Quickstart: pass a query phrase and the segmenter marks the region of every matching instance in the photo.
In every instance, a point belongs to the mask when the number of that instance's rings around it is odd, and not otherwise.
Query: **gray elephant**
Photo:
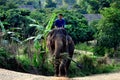
[[[68,35],[67,34],[66,30],[62,28],[58,29],[54,29],[48,34],[47,39],[47,46],[50,52],[54,57],[54,64],[55,72],[55,76],[67,76],[69,67],[71,62],[71,60],[69,59],[70,58],[72,58],[74,51],[74,43],[71,37]],[[67,56],[64,56],[64,52],[65,54],[66,52]],[[61,56],[62,54],[63,56]],[[68,57],[70,57],[68,58],[67,57]]]

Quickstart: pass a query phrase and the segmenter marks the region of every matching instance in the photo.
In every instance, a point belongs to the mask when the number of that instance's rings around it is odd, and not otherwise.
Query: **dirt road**
[[[96,75],[92,76],[82,77],[72,78],[68,78],[58,77],[60,78],[56,77],[49,77],[37,75],[35,75],[23,73],[13,71],[2,69],[0,69],[0,80],[120,80],[120,72],[107,74]]]

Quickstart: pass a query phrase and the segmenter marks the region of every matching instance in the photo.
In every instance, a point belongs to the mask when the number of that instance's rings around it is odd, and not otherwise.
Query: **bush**
[[[17,60],[21,65],[24,70],[25,70],[25,72],[33,73],[43,75],[50,76],[54,75],[53,67],[51,63],[46,61],[48,60],[46,59],[43,65],[42,60],[42,59],[39,61],[37,61],[35,57],[32,58],[34,59],[29,59],[31,58],[27,56],[29,55],[24,55],[26,54],[17,56]],[[40,63],[35,63],[38,62],[39,62]],[[48,68],[48,66],[49,66],[49,67]]]
[[[114,55],[114,50],[112,48],[108,48],[100,46],[98,46],[96,45],[93,50],[94,54],[98,56],[105,56],[105,54],[108,54],[109,57],[113,57]],[[117,50],[116,54],[118,52]]]
[[[79,58],[79,63],[82,64],[82,68],[81,72],[85,74],[85,75],[89,75],[95,73],[95,67],[96,63],[93,57],[86,55],[81,55]]]
[[[75,63],[71,62],[71,64],[69,68],[69,73],[68,71],[69,75],[67,76],[71,77],[82,76],[87,76],[82,72],[81,71],[78,67],[77,67]]]
[[[82,66],[82,68],[83,69],[79,70],[80,71],[82,72],[78,72],[79,71],[76,69],[78,73],[79,73],[80,76],[84,76],[93,74],[108,73],[116,70],[120,68],[117,67],[117,69],[116,69],[116,65],[117,66],[119,66],[113,63],[114,62],[108,63],[108,60],[110,60],[106,57],[102,57],[92,56],[86,55],[82,55],[80,56],[79,56],[77,60],[78,60],[78,64],[79,62]],[[79,75],[75,73],[77,72],[74,72],[76,76],[77,75]]]
[[[1,15],[0,19],[4,26],[4,28],[5,28],[7,32],[12,32],[8,35],[7,33],[5,38],[5,35],[4,37],[5,39],[9,39],[10,37],[14,37],[19,39],[20,40],[25,40],[23,39],[27,38],[31,36],[34,36],[35,34],[35,27],[30,27],[29,24],[32,23],[30,24],[34,23],[28,18],[28,15],[29,17],[31,12],[29,10],[21,9],[11,9],[9,10],[8,10],[1,14]],[[11,33],[12,36],[10,36]]]
[[[31,66],[31,62],[27,55],[19,55],[21,56],[16,56],[17,61],[19,62],[26,72],[29,70],[30,70],[32,65]]]
[[[2,67],[6,68],[10,65],[7,64],[7,60],[10,58],[10,54],[5,51],[5,49],[1,48],[0,49],[0,67],[4,68]]]
[[[4,48],[0,48],[0,68],[4,68],[12,70],[20,71],[24,71],[20,66],[14,56],[6,51]]]
[[[105,54],[105,48],[97,46],[94,48],[94,54],[97,55],[104,56]]]
[[[38,21],[41,25],[45,26],[47,24],[48,20],[47,21],[48,17],[49,14],[46,13],[44,9],[43,11],[41,8],[41,10],[37,11],[39,10],[34,10],[30,15],[30,17]]]
[[[75,49],[80,50],[88,51],[89,52],[93,52],[94,50],[94,46],[90,45],[87,45],[87,43],[79,43],[75,45]]]
[[[6,53],[5,49],[1,48],[0,49],[0,57],[8,58],[9,56],[10,55]]]

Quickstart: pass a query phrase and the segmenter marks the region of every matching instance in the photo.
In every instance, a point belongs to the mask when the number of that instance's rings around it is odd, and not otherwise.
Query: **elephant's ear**
[[[47,45],[47,46],[51,54],[53,52],[52,47],[53,43],[52,42],[50,34],[47,38],[47,43],[46,41]]]
[[[69,44],[71,44],[73,40],[72,39],[68,34],[67,39]]]

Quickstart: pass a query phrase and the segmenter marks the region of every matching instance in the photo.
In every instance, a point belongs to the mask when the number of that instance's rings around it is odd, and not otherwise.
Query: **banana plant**
[[[5,36],[9,34],[11,34],[15,36],[16,35],[18,34],[16,33],[5,29],[5,28],[2,22],[0,20],[0,25],[2,32],[3,36]],[[22,44],[22,41],[19,40],[19,38],[11,36],[9,36],[12,40],[17,42],[21,44]]]
[[[43,42],[42,42],[43,43],[42,46],[44,49],[46,49],[46,38],[48,34],[51,31],[52,27],[54,21],[56,16],[56,14],[54,12],[53,15],[51,17],[48,23],[48,25],[45,28],[38,23],[36,20],[30,19],[35,22],[35,24],[30,24],[31,28],[32,26],[35,26],[37,30],[37,36],[35,37],[34,42],[35,42],[42,39]],[[42,38],[43,38],[43,39]]]
[[[49,21],[49,22],[44,31],[44,34],[43,35],[45,40],[44,41],[43,47],[47,52],[46,43],[46,39],[49,32],[51,31],[52,27],[53,24],[56,17],[56,14],[54,13]]]
[[[44,64],[45,56],[48,50],[47,51],[46,44],[46,38],[49,32],[51,31],[53,23],[55,19],[56,15],[57,14],[53,13],[46,27],[43,27],[42,24],[41,26],[39,22],[35,20],[30,18],[31,17],[28,17],[30,20],[34,22],[34,24],[30,24],[30,27],[34,27],[32,26],[36,27],[37,31],[37,36],[32,37],[25,40],[26,41],[30,39],[33,39],[34,37],[34,46],[37,51],[40,50],[41,51],[39,55],[36,51],[33,58],[33,63],[35,66],[39,66],[40,64],[43,65]]]

